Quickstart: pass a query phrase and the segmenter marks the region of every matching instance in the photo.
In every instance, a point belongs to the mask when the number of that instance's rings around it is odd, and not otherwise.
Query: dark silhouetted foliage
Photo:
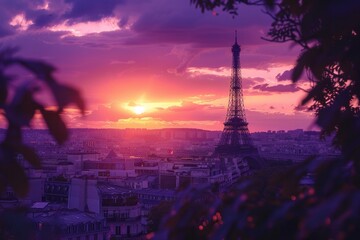
[[[151,208],[149,212],[148,219],[147,218],[148,223],[147,228],[148,232],[152,232],[157,231],[164,216],[166,216],[166,214],[170,212],[173,202],[168,201],[164,201],[159,204]]]
[[[62,144],[68,139],[68,131],[61,115],[65,107],[71,104],[75,104],[84,114],[85,105],[79,91],[72,87],[60,83],[55,79],[53,75],[55,68],[51,65],[42,61],[20,58],[15,55],[16,50],[8,48],[0,50],[0,109],[7,123],[7,127],[4,139],[0,144],[0,192],[3,193],[6,187],[10,186],[18,197],[25,197],[28,191],[28,183],[27,176],[22,166],[18,160],[18,155],[22,155],[24,159],[30,163],[34,168],[41,168],[41,162],[34,149],[24,144],[22,140],[22,129],[25,127],[31,127],[31,122],[34,118],[36,114],[41,114],[50,133],[54,138],[58,144]],[[30,239],[32,235],[28,232],[32,229],[24,217],[25,213],[20,209],[1,211],[0,218],[0,239]],[[55,101],[55,105],[49,108],[38,100],[36,96],[41,93],[40,84],[47,86]],[[22,75],[14,75],[14,67],[19,67],[31,74],[33,78],[28,81],[21,81]]]

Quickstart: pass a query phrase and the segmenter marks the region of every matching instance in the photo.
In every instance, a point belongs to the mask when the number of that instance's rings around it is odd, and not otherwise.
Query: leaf
[[[304,40],[310,40],[316,37],[316,36],[319,32],[321,24],[320,21],[318,12],[317,12],[313,10],[308,12],[303,15],[303,18],[300,25],[301,34],[302,34]]]
[[[224,224],[223,224],[218,228],[214,234],[211,239],[225,239],[230,232],[231,232],[230,229],[234,227],[236,224],[239,216],[237,211],[243,202],[241,198],[239,197],[234,200],[234,201],[230,206],[226,206],[223,210],[222,216],[223,214],[224,218]]]
[[[53,73],[56,69],[55,67],[45,62],[36,60],[21,59],[15,58],[14,60],[13,58],[13,63],[16,63],[21,65],[27,69],[40,79],[48,83],[52,83],[56,81],[52,75]]]
[[[41,162],[38,156],[34,150],[34,149],[25,145],[19,145],[21,146],[16,146],[15,149],[18,153],[22,154],[26,160],[30,163],[36,168],[40,168],[41,166]]]
[[[330,127],[331,125],[335,123],[340,116],[341,112],[341,107],[346,106],[349,104],[351,96],[349,90],[342,90],[336,97],[333,103],[330,105],[320,110],[319,111],[318,116],[316,120],[316,124],[320,126],[322,129],[326,129]]]
[[[10,104],[7,106],[5,110],[7,119],[11,122],[17,125],[22,126],[29,126],[32,119],[34,115],[36,110],[39,108],[40,104],[37,103],[33,98],[33,94],[34,90],[28,88],[28,86],[24,85],[16,91],[15,95],[12,100]]]
[[[0,233],[0,239],[34,239],[30,236],[35,236],[35,231],[36,229],[34,223],[27,215],[27,209],[23,208],[17,208],[13,209],[7,209],[3,210],[0,214],[0,219],[2,230]],[[46,239],[44,238],[36,238],[39,239]]]
[[[63,112],[61,111],[67,106],[71,104],[75,104],[81,111],[82,114],[86,113],[85,112],[85,103],[79,91],[76,89],[72,87],[64,85],[52,83],[51,86],[54,96],[59,107],[59,112]]]
[[[13,189],[17,195],[21,197],[25,197],[28,191],[28,180],[26,175],[23,169],[16,160],[16,153],[12,147],[6,144],[2,144],[0,148],[0,173],[8,183]]]
[[[267,220],[267,225],[268,227],[272,227],[277,224],[279,224],[278,222],[285,219],[286,214],[291,211],[294,211],[293,206],[294,208],[295,203],[292,201],[288,202],[285,202],[276,209],[274,211]]]
[[[335,119],[340,113],[340,111],[333,106],[335,105],[331,105],[331,106],[319,110],[317,119],[316,120],[316,124],[322,128],[323,129],[327,129],[334,124],[335,120]]]
[[[303,70],[305,66],[305,63],[302,56],[304,55],[302,55],[298,58],[297,63],[293,69],[291,74],[291,78],[294,83],[298,81],[300,78],[302,74]]]
[[[312,99],[316,96],[318,96],[322,94],[323,90],[326,86],[327,83],[323,80],[318,82],[317,83],[310,91],[305,98],[301,101],[301,105],[305,105]]]
[[[58,143],[59,144],[63,144],[68,138],[68,131],[65,124],[61,118],[60,114],[59,113],[55,111],[51,111],[43,109],[42,108],[41,113],[48,127],[50,133],[55,139]]]
[[[325,200],[320,204],[316,206],[309,210],[309,216],[305,219],[304,226],[307,230],[314,231],[322,225],[324,225],[326,218],[331,217],[338,209],[346,196],[344,193],[339,193]]]
[[[264,0],[265,5],[267,8],[268,9],[272,11],[274,9],[275,5],[275,1],[273,0]]]
[[[12,146],[20,145],[22,142],[22,136],[21,127],[18,125],[11,122],[10,122],[8,127],[6,131],[6,134],[4,142],[6,144]]]
[[[8,93],[8,83],[7,85],[8,78],[2,74],[0,72],[0,107],[3,107],[7,99]]]
[[[322,67],[323,65],[319,66],[319,63],[315,60],[318,60],[320,53],[320,48],[316,46],[314,47],[304,51],[299,57],[297,60],[297,63],[294,68],[292,72],[291,78],[293,82],[297,82],[300,78],[305,67],[310,68],[313,72],[314,76],[318,78],[320,81],[321,74],[320,74],[323,69]]]

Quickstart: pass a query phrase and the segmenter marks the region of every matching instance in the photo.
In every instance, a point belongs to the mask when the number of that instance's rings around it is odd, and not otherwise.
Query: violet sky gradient
[[[15,46],[20,48],[19,55],[24,57],[42,59],[53,64],[58,68],[57,75],[60,81],[76,86],[82,91],[87,103],[87,115],[81,118],[75,110],[67,109],[65,118],[70,127],[104,127],[119,128],[136,127],[143,128],[190,127],[214,130],[222,130],[225,117],[231,69],[231,46],[234,41],[234,31],[238,30],[238,40],[242,48],[241,59],[245,104],[250,132],[259,131],[302,128],[307,129],[312,126],[312,114],[296,107],[305,94],[303,90],[310,86],[305,81],[301,81],[301,86],[293,85],[289,79],[291,70],[299,53],[299,49],[286,44],[271,43],[263,40],[272,20],[257,7],[244,6],[239,8],[239,14],[236,18],[222,12],[209,12],[203,13],[185,0],[0,0],[0,42],[2,47]],[[136,114],[133,109],[137,106],[142,108],[141,114]],[[35,121],[32,126],[41,126],[41,122]]]

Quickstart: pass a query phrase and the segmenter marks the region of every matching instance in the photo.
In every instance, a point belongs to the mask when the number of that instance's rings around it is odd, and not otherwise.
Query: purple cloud
[[[63,18],[69,19],[74,22],[92,21],[96,21],[106,17],[112,16],[114,10],[118,5],[123,3],[123,0],[107,0],[99,1],[79,0],[66,0],[64,1],[72,6],[70,11],[63,15]]]
[[[300,90],[293,84],[284,85],[282,84],[271,86],[268,85],[270,84],[261,84],[253,87],[253,89],[254,89],[266,92],[296,92]]]
[[[284,81],[292,81],[291,78],[292,73],[293,69],[289,69],[291,70],[286,70],[282,73],[277,74],[276,77],[276,78],[279,82]],[[297,82],[304,81],[302,82],[307,81],[307,78],[305,73],[303,73],[299,80],[297,80],[299,81]]]
[[[248,89],[255,85],[255,84],[259,84],[260,83],[265,82],[265,79],[260,77],[249,77],[247,78],[243,78],[242,81],[242,85],[244,89]]]
[[[276,77],[277,80],[280,81],[286,81],[291,80],[291,77],[293,69],[289,69],[291,70],[287,70],[282,73],[279,73]]]
[[[309,106],[307,106],[299,105],[295,107],[294,110],[300,112],[310,112],[311,110],[310,111]]]

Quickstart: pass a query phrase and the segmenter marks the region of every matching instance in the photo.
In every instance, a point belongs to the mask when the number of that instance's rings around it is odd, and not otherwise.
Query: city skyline
[[[242,50],[240,58],[243,79],[245,108],[251,132],[273,130],[310,129],[313,117],[308,113],[296,107],[305,95],[304,89],[310,88],[306,82],[302,81],[295,87],[289,79],[291,70],[299,51],[289,45],[271,43],[263,40],[270,25],[271,19],[255,7],[243,7],[239,9],[239,16],[233,17],[225,13],[209,12],[203,14],[185,1],[170,2],[166,1],[108,1],[106,5],[95,2],[69,1],[45,1],[39,0],[20,4],[16,1],[6,2],[1,10],[3,23],[0,27],[0,41],[3,46],[18,46],[20,50],[18,55],[44,60],[57,66],[57,77],[62,82],[77,86],[81,91],[87,103],[86,117],[80,117],[77,111],[68,108],[66,119],[69,127],[82,128],[171,128],[175,127],[198,128],[209,130],[222,130],[228,99],[228,90],[231,73],[231,48],[234,30],[238,30],[238,37]],[[40,120],[34,122],[34,126],[42,126]]]

